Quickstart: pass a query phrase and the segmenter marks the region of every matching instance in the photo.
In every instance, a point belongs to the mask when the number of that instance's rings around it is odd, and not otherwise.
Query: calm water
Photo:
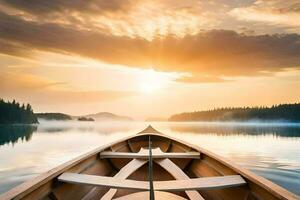
[[[163,122],[161,123],[150,123],[157,129],[165,133],[208,149],[218,154],[231,159],[238,164],[274,182],[299,195],[300,195],[300,124],[278,124],[234,123],[171,123]],[[145,128],[149,123],[138,122],[124,123],[105,123],[83,122],[42,122],[37,126],[0,126],[0,194],[19,184],[37,175],[96,147],[137,132]]]

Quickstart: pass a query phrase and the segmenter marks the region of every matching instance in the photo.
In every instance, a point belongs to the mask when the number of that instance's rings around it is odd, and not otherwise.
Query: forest
[[[34,113],[32,108],[30,104],[24,105],[26,104],[22,104],[22,105],[14,100],[10,102],[9,101],[5,101],[2,99],[0,99],[0,124],[29,124],[38,123],[38,119]]]
[[[286,104],[274,105],[270,107],[247,107],[225,108],[218,108],[210,110],[204,111],[187,112],[173,115],[169,119],[169,121],[247,121],[251,120],[266,121],[281,121],[296,122],[300,122],[300,103],[293,104]]]
[[[72,117],[66,114],[60,113],[36,113],[36,116],[41,119],[48,120],[72,120]]]

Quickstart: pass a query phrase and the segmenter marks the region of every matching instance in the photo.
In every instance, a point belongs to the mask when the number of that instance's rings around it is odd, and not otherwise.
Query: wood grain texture
[[[125,179],[142,166],[149,161],[145,160],[142,160],[134,159],[131,161],[118,172],[114,177],[115,178]],[[103,200],[108,200],[112,199],[115,194],[116,194],[117,190],[118,189],[111,189],[100,199]]]
[[[117,152],[112,152],[106,151],[100,153],[100,157],[101,159],[108,158],[128,158],[135,159],[133,158],[140,159],[148,159],[149,155],[149,153],[148,151],[139,153],[135,153]],[[172,158],[191,159],[199,159],[200,157],[200,153],[198,152],[177,153],[172,153],[156,152],[152,152],[154,153],[152,155],[153,159],[162,158]]]
[[[138,192],[134,193],[124,196],[114,199],[115,200],[145,200],[149,199],[149,192]],[[186,200],[186,199],[182,197],[168,192],[156,191],[155,194],[155,200]]]
[[[169,159],[156,159],[158,160],[154,160],[154,161],[170,173],[175,179],[179,179],[186,180],[190,179],[180,168]],[[204,200],[204,198],[196,191],[190,190],[192,191],[185,191],[188,197],[192,200]]]
[[[233,175],[231,176],[210,177],[204,178],[197,178],[185,180],[156,181],[154,181],[154,189],[158,191],[182,191],[187,190],[210,189],[221,189],[225,188],[238,186],[246,184],[246,183],[242,177],[238,175]],[[142,190],[149,190],[149,182],[147,181],[126,180],[118,178],[82,174],[70,173],[64,173],[58,177],[58,181],[77,184],[108,187],[113,188],[129,189]]]

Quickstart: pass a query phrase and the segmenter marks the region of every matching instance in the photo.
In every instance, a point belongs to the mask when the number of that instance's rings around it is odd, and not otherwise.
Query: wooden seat
[[[185,180],[156,181],[153,182],[155,190],[160,191],[182,191],[189,190],[212,189],[219,189],[233,187],[242,185],[246,184],[243,178],[239,175],[233,175],[229,176],[208,177],[200,178],[196,178]],[[104,187],[126,189],[145,190],[149,190],[149,182],[147,181],[126,180],[118,178],[102,176],[89,175],[85,174],[69,173],[64,173],[58,177],[58,180],[62,182],[95,186],[100,186]]]
[[[149,157],[149,151],[144,149],[144,150],[137,153],[120,152],[116,152],[106,151],[100,153],[100,158],[123,158],[142,159],[148,159]],[[153,148],[152,157],[153,159],[162,158],[172,158],[191,159],[200,159],[200,153],[198,152],[192,152],[182,153],[178,152],[174,153],[165,153],[161,151],[160,152],[154,151],[154,149]]]
[[[148,160],[134,159],[131,161],[118,172],[114,177],[119,178],[125,179],[131,175],[132,173],[138,169],[143,165],[148,162]],[[117,191],[117,189],[109,189],[109,190],[106,194],[102,196],[101,200],[111,200],[116,193]],[[141,148],[139,152],[147,151],[146,149],[142,148]]]
[[[135,171],[141,167],[146,163],[149,161],[147,160],[142,160],[134,159],[131,161],[118,172],[114,177],[114,178],[118,178],[125,179],[128,177]],[[115,194],[117,191],[117,189],[111,189],[100,199],[103,200],[108,200],[112,199]]]
[[[153,161],[155,162],[165,169],[167,171],[176,179],[183,179],[187,180],[190,179],[178,166],[169,159],[165,158],[167,159],[158,159]],[[191,191],[185,191],[185,192],[190,199],[193,200],[204,200],[204,198],[198,193],[200,192],[193,190],[189,190]]]
[[[232,176],[226,177],[215,177],[205,178],[191,179],[174,163],[168,158],[162,159],[155,159],[154,161],[170,173],[173,177],[180,181],[160,181],[154,182],[154,186],[155,190],[162,190],[171,191],[184,190],[189,198],[193,200],[205,200],[196,190],[192,190],[191,186],[197,189],[212,189],[222,187],[231,187],[239,184],[238,180],[240,177],[240,184],[242,184],[243,180],[240,176],[236,176],[234,181]],[[79,184],[95,185],[95,187],[82,199],[89,199],[90,193],[92,194],[94,190],[96,190],[98,186],[110,187],[109,191],[104,195],[102,196],[101,200],[109,200],[113,198],[117,191],[117,188],[128,189],[145,190],[149,190],[149,182],[145,181],[124,180],[128,177],[135,171],[149,161],[146,159],[134,159],[126,165],[113,177],[106,177],[78,174],[67,173],[60,176],[59,179],[61,181]],[[171,153],[163,153],[160,148],[156,148],[151,151],[158,156],[169,154]],[[136,154],[140,156],[148,155],[149,153],[148,149],[141,148],[141,150]],[[172,185],[172,187],[168,187],[168,183],[169,184]],[[198,180],[198,185],[194,183]],[[182,180],[186,180],[186,182],[182,182]],[[115,153],[113,152],[106,152],[109,153]]]
[[[159,159],[154,161],[157,163],[169,172],[176,179],[189,179],[189,177],[174,163],[171,160],[167,159]],[[120,171],[113,177],[126,179],[128,176],[148,161],[146,160],[141,160],[133,159],[133,160],[120,170]],[[194,200],[204,200],[201,196],[197,191],[186,191],[187,196],[191,199]],[[111,200],[116,193],[118,189],[111,189],[100,199],[103,200]],[[159,147],[152,150],[155,153],[162,153],[162,152]],[[148,152],[148,150],[141,148],[142,149],[138,152]]]
[[[118,178],[125,179],[129,176],[135,171],[148,162],[147,160],[143,160],[133,159],[126,165],[116,174],[115,174],[114,178]],[[117,191],[117,189],[111,189],[100,199],[103,200],[111,200]],[[90,199],[90,197],[96,189],[98,187],[96,187],[92,189],[91,190],[88,194],[84,195],[86,196],[82,199],[84,200],[86,200]]]
[[[180,196],[176,195],[172,193],[159,191],[155,191],[155,200],[185,200],[187,199]],[[134,193],[117,198],[113,199],[116,200],[144,200],[149,199],[149,192],[138,192]]]

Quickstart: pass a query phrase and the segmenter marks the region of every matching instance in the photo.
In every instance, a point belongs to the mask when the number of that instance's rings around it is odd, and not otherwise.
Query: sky
[[[35,112],[61,112],[73,115],[80,115],[105,111],[130,116],[136,119],[145,119],[149,117],[167,117],[176,113],[224,107],[243,106],[269,106],[275,104],[300,102],[300,0],[294,0],[160,0],[53,0],[49,1],[31,0],[0,0],[0,97],[6,100],[16,99],[17,101],[31,104]]]

